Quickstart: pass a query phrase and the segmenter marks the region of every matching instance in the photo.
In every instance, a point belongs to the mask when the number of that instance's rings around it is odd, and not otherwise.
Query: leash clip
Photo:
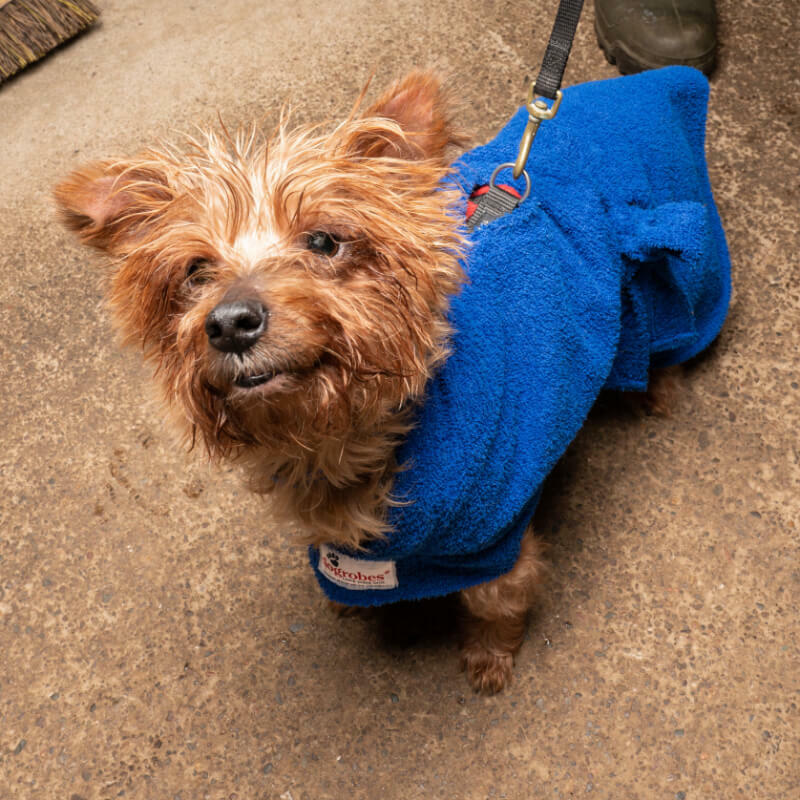
[[[550,107],[541,97],[534,100],[534,84],[531,82],[526,108],[529,114],[529,118],[521,139],[518,154],[514,165],[513,176],[516,180],[523,174],[534,138],[542,121],[551,119],[557,114],[563,94],[561,90],[556,91],[555,100]]]
[[[488,185],[483,187],[480,196],[475,192],[468,198],[475,203],[467,217],[467,229],[471,231],[477,227],[492,221],[514,210],[529,196],[531,188],[531,179],[525,168],[532,144],[541,122],[554,118],[558,111],[563,96],[561,90],[556,90],[554,102],[549,106],[541,97],[535,97],[535,85],[531,83],[526,107],[529,117],[520,142],[516,161],[504,163],[495,168]],[[514,180],[524,176],[526,187],[524,193],[521,197],[516,190],[511,187],[494,183],[498,173],[505,168],[511,168]]]

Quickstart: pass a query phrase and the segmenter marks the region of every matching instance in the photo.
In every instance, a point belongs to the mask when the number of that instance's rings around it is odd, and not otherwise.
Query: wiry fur
[[[461,650],[462,664],[474,688],[486,693],[501,691],[511,681],[513,660],[523,641],[528,611],[532,606],[546,573],[546,566],[543,556],[544,544],[535,537],[531,525],[524,535],[518,560],[510,572],[492,581],[466,589],[461,592],[461,600],[465,613]]]
[[[272,495],[275,509],[300,524],[307,541],[356,548],[372,538],[386,535],[396,447],[408,430],[413,406],[422,400],[428,379],[447,357],[450,330],[446,317],[449,301],[464,280],[458,261],[464,247],[454,209],[459,193],[442,188],[448,172],[445,150],[456,141],[438,82],[431,74],[415,73],[393,86],[363,115],[357,110],[330,132],[311,126],[292,131],[284,124],[266,141],[253,131],[235,136],[208,131],[191,140],[183,153],[170,147],[148,150],[134,158],[103,161],[74,172],[55,189],[63,220],[86,243],[107,252],[113,262],[107,297],[125,341],[139,345],[156,372],[166,402],[191,442],[201,441],[212,458],[237,459],[245,464],[255,489]],[[211,348],[203,325],[212,309],[238,291],[257,296],[269,313],[269,330],[252,348],[239,355]],[[516,570],[487,593],[475,588],[464,593],[465,606],[484,628],[489,620],[523,622],[541,566],[527,544]],[[308,248],[308,234],[323,230],[340,243],[337,253],[325,256]],[[506,680],[491,663],[492,677],[480,677],[481,668],[469,668],[474,685],[487,690],[498,690]],[[259,388],[240,388],[234,381],[259,373],[275,375]],[[491,636],[476,637],[487,647]]]

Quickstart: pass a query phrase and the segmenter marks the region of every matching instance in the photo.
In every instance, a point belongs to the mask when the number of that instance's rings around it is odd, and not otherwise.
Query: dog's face
[[[66,224],[113,259],[108,298],[126,341],[138,343],[155,365],[168,402],[215,456],[256,445],[279,451],[307,447],[357,426],[376,424],[421,394],[432,369],[446,356],[448,300],[463,279],[457,262],[461,244],[453,211],[455,195],[440,185],[447,172],[444,150],[453,141],[437,83],[430,75],[414,74],[392,87],[364,116],[353,116],[325,135],[312,128],[289,133],[282,127],[270,141],[206,133],[185,152],[152,149],[133,159],[105,161],[75,172],[59,185],[55,195]]]

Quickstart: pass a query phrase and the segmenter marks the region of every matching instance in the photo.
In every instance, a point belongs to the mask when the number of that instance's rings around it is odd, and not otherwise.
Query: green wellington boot
[[[598,41],[610,63],[616,64],[620,72],[625,74],[677,64],[693,66],[708,74],[713,70],[716,58],[717,40],[717,20],[714,0],[595,0],[595,27]]]

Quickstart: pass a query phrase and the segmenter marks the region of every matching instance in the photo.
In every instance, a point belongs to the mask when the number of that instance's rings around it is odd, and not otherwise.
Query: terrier
[[[521,265],[511,280],[488,284],[473,267],[473,254],[505,246],[494,242],[508,224],[503,219],[465,235],[464,171],[450,167],[447,152],[462,143],[451,124],[444,92],[434,74],[417,72],[396,83],[363,113],[358,107],[331,131],[283,126],[267,141],[251,134],[205,133],[183,152],[168,148],[148,150],[133,158],[102,161],[76,171],[58,186],[55,194],[64,224],[112,259],[108,300],[125,342],[140,346],[155,370],[167,406],[190,442],[200,441],[212,458],[242,462],[255,490],[270,494],[276,514],[292,520],[303,533],[317,578],[335,606],[372,605],[458,592],[464,615],[461,660],[474,689],[491,694],[507,686],[531,607],[546,574],[542,546],[530,524],[543,478],[581,425],[598,391],[605,387],[645,389],[651,353],[667,353],[661,364],[684,360],[693,344],[679,337],[660,349],[650,341],[644,377],[617,363],[627,341],[618,323],[625,310],[620,286],[634,283],[630,271],[616,270],[608,301],[593,303],[589,328],[617,330],[597,359],[569,334],[557,348],[593,373],[585,392],[548,378],[553,397],[565,398],[571,418],[558,411],[552,437],[536,412],[509,417],[505,401],[536,407],[538,390],[518,381],[501,391],[504,358],[516,345],[515,323],[483,324],[484,309],[499,302],[513,316],[515,297],[531,300],[522,338],[544,343],[550,334],[535,329],[551,284],[554,296],[575,293],[568,269],[552,278]],[[698,350],[715,336],[722,319],[715,319],[694,338]],[[605,214],[590,198],[589,214]],[[490,352],[480,364],[475,349]],[[522,207],[508,216],[523,221]],[[529,213],[543,214],[540,202]]]

